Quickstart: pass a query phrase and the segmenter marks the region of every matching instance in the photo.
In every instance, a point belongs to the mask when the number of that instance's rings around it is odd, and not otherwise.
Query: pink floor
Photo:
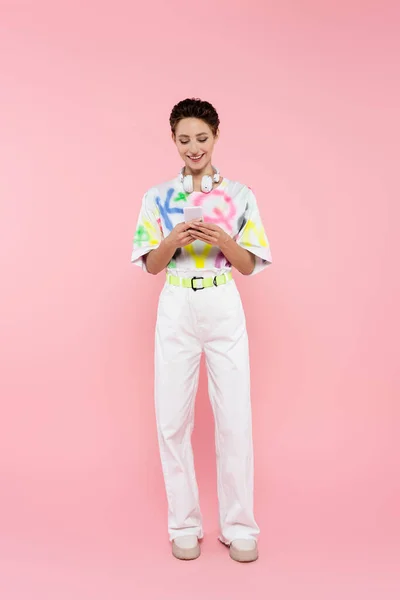
[[[270,598],[276,600],[297,598],[325,600],[354,598],[392,600],[400,597],[398,566],[398,555],[388,549],[377,549],[375,556],[346,548],[310,548],[310,539],[306,553],[302,550],[300,538],[296,539],[296,547],[287,534],[279,540],[277,533],[260,543],[261,556],[257,563],[243,565],[232,562],[223,546],[215,541],[215,531],[210,533],[202,544],[202,556],[196,561],[185,563],[172,558],[168,544],[153,530],[147,540],[130,529],[133,537],[129,540],[122,534],[111,544],[100,539],[85,545],[72,539],[65,543],[62,539],[48,545],[30,540],[2,540],[0,564],[0,584],[4,600],[39,600],[51,599],[98,600],[138,598],[145,600],[178,600],[186,598],[198,599],[203,598],[224,600],[240,598]]]
[[[199,560],[185,563],[173,558],[166,538],[163,506],[156,476],[149,479],[148,486],[156,485],[156,494],[149,495],[147,511],[136,502],[133,490],[118,491],[123,495],[111,498],[98,486],[96,493],[83,483],[81,498],[65,489],[50,491],[47,507],[40,497],[41,507],[30,497],[30,504],[10,507],[14,517],[20,514],[20,522],[7,522],[3,511],[0,544],[0,596],[2,600],[124,600],[130,598],[145,600],[215,599],[222,600],[245,598],[288,600],[293,598],[322,600],[351,599],[397,600],[400,596],[399,548],[386,520],[386,532],[376,523],[366,524],[354,514],[350,517],[340,505],[335,519],[324,506],[308,507],[272,491],[270,500],[258,497],[259,521],[263,531],[259,546],[261,558],[255,563],[244,565],[231,560],[225,547],[217,541],[216,506],[212,496],[203,498],[203,514],[206,525],[206,535],[202,543],[202,554]],[[141,511],[135,519],[135,506]],[[151,491],[142,489],[141,496]],[[146,486],[144,478],[139,483]]]

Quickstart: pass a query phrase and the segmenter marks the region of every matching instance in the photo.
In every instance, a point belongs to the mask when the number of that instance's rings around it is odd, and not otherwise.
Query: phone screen
[[[186,223],[196,219],[198,219],[202,220],[203,218],[203,211],[202,207],[185,207],[184,210],[184,218]]]

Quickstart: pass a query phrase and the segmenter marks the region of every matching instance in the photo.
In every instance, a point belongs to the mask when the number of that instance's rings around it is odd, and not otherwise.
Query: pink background
[[[0,596],[6,600],[173,599],[302,598],[323,600],[360,597],[389,600],[399,597],[398,553],[400,549],[399,422],[399,181],[399,12],[395,2],[263,1],[142,2],[103,1],[3,2],[0,15],[1,380],[0,467]],[[215,162],[228,177],[247,183],[255,190],[271,244],[274,264],[266,273],[250,279],[236,276],[247,312],[252,358],[257,517],[262,529],[259,562],[245,566],[232,562],[218,541],[213,427],[203,375],[198,401],[194,444],[206,533],[201,560],[186,565],[171,558],[166,528],[166,506],[156,438],[152,394],[153,332],[157,299],[164,278],[147,276],[130,265],[131,245],[141,196],[148,187],[174,175],[181,165],[169,135],[168,116],[174,102],[195,95],[215,103],[223,122]]]

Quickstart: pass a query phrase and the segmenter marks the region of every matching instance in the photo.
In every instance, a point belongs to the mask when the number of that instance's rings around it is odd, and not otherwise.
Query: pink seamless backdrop
[[[399,10],[395,2],[238,1],[168,2],[10,2],[0,1],[0,225],[1,229],[0,362],[0,597],[5,600],[67,600],[218,598],[329,599],[361,597],[391,600],[399,597],[399,334],[400,293],[398,247],[399,219]],[[181,163],[169,135],[168,116],[173,104],[190,95],[214,102],[223,121],[215,159],[223,174],[253,187],[272,247],[274,266],[255,278],[236,277],[246,308],[251,346],[256,477],[256,514],[262,530],[259,562],[244,567],[232,562],[216,539],[218,534],[213,427],[203,372],[197,404],[194,448],[206,533],[201,560],[186,565],[171,558],[166,529],[166,504],[158,454],[153,407],[153,333],[158,295],[164,278],[148,276],[130,265],[131,245],[142,194],[150,186],[175,175]]]

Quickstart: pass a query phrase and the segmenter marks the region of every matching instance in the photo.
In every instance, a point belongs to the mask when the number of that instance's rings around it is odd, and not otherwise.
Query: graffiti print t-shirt
[[[201,206],[203,210],[203,221],[216,224],[229,234],[238,244],[255,255],[256,262],[253,274],[258,273],[272,262],[269,243],[261,220],[255,196],[250,188],[240,183],[224,178],[220,184],[209,193],[197,192],[185,193],[178,176],[175,179],[152,188],[144,195],[133,242],[132,262],[147,272],[145,257],[151,250],[156,249],[178,223],[184,222],[184,206]],[[221,273],[231,270],[231,265],[219,249],[196,239],[191,245],[177,249],[167,268],[168,272],[181,275],[192,270],[209,271]]]

